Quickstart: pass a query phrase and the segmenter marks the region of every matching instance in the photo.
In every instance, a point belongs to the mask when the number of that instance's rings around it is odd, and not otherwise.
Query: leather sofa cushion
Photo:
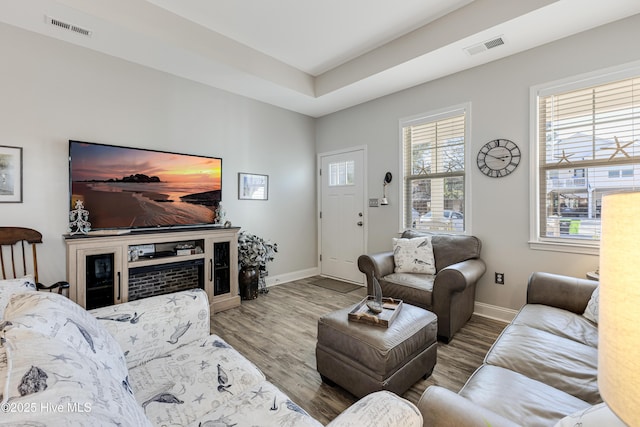
[[[482,365],[469,379],[459,394],[478,405],[489,409],[521,425],[533,426],[551,426],[567,414],[590,407],[590,404],[562,391],[513,371],[492,365]]]
[[[527,304],[521,310],[512,322],[512,324],[518,324],[528,326],[551,333],[555,335],[579,342],[594,348],[598,348],[598,329],[596,325],[581,315],[576,314],[569,311],[549,306],[537,304]]]
[[[318,344],[329,348],[363,366],[368,368],[376,374],[385,377],[431,345],[436,341],[437,327],[437,318],[433,313],[408,304],[403,304],[401,311],[396,318],[388,328],[349,321],[348,314],[354,307],[350,307],[329,313],[321,317],[318,322]]]
[[[597,349],[572,340],[560,337],[548,332],[519,324],[510,324],[502,333],[485,358],[485,363],[509,369],[563,391],[591,404],[596,404],[602,402],[597,385]]]

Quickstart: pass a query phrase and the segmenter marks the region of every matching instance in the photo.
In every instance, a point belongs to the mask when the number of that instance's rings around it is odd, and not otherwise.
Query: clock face
[[[477,165],[481,172],[490,177],[499,178],[508,175],[514,171],[518,165],[521,159],[521,153],[519,147],[512,141],[504,139],[496,139],[485,144],[480,150],[477,157]]]

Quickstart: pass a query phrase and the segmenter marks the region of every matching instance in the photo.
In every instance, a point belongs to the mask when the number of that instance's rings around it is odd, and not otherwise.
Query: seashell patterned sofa
[[[20,292],[10,297],[0,324],[1,335],[0,356],[0,425],[94,426],[214,426],[252,425],[275,426],[317,426],[321,425],[267,379],[259,369],[218,336],[210,334],[210,312],[206,293],[201,290],[191,290],[139,300],[123,304],[87,311],[61,295],[42,292]],[[422,426],[422,416],[413,404],[388,392],[379,392],[364,397],[331,422],[331,426],[377,425],[405,425]]]

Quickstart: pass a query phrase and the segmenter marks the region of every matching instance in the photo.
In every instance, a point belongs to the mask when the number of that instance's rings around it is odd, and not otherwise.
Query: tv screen
[[[92,229],[136,228],[147,228],[209,224],[213,223],[215,209],[221,200],[222,159],[218,158],[76,141],[70,140],[69,145],[70,179],[70,199],[71,209],[75,208],[76,201],[81,200],[88,213]]]

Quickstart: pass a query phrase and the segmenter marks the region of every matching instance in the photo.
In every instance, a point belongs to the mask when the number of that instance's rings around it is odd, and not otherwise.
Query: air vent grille
[[[504,44],[504,40],[500,37],[499,37],[492,40],[485,42],[484,44],[488,50]]]
[[[464,49],[469,55],[475,55],[497,47],[506,44],[502,36],[498,36],[484,42],[473,45]]]
[[[76,33],[87,37],[91,37],[93,31],[73,24],[45,15],[45,22],[48,24],[67,31],[71,31]]]

